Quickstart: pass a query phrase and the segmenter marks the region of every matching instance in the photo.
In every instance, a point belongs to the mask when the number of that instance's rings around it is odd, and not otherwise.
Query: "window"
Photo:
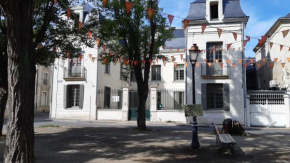
[[[210,5],[210,12],[211,20],[214,20],[219,18],[218,7],[218,2],[211,2]]]
[[[184,92],[174,92],[174,109],[178,109],[182,108],[182,106],[184,103]]]
[[[132,70],[130,74],[130,81],[132,82],[136,82],[136,79],[135,72]]]
[[[152,70],[151,76],[152,74],[152,81],[161,81],[161,65],[154,65],[153,67],[152,65],[152,69],[151,72]]]
[[[72,77],[80,77],[82,76],[81,69],[81,60],[79,58],[75,58],[70,60],[69,71],[69,76]]]
[[[74,107],[79,106],[80,94],[80,85],[69,85],[68,88],[67,92],[68,94],[68,107]]]
[[[217,42],[215,43],[207,43],[207,47],[205,48],[207,48],[206,52],[207,54],[206,53],[207,58],[206,56],[208,62],[222,62],[223,52],[223,43],[221,42]]]
[[[207,107],[210,109],[220,109],[224,108],[224,89],[223,84],[208,84],[207,87]]]
[[[44,73],[43,76],[43,85],[48,85],[48,73]]]
[[[108,64],[105,64],[105,72],[106,74],[110,74],[110,63],[106,63]]]
[[[175,81],[176,80],[184,80],[184,65],[177,65],[174,70]]]
[[[106,108],[110,108],[111,100],[111,88],[109,87],[105,87],[104,100],[104,107]]]
[[[47,106],[47,92],[42,92],[41,102],[41,106]]]

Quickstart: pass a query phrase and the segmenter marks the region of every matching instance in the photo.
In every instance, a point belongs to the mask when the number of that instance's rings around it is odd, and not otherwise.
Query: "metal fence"
[[[129,93],[129,109],[138,109],[139,101],[139,99],[138,90],[130,90]],[[150,110],[150,90],[148,93],[148,96],[145,107],[148,110]]]
[[[227,64],[213,63],[201,63],[201,75],[204,76],[229,76],[230,74],[230,69],[228,65]]]
[[[121,90],[114,90],[107,89],[103,90],[98,90],[97,103],[97,108],[100,109],[122,109],[123,93],[123,91]]]
[[[73,68],[75,69],[68,68],[64,68],[64,70],[63,77],[66,78],[84,78],[85,80],[86,76],[86,72],[87,72],[85,68],[78,67],[80,68]]]
[[[157,92],[157,110],[179,110],[183,109],[183,108],[185,101],[185,91],[181,89],[158,89]]]
[[[255,105],[261,104],[264,105],[284,105],[284,98],[285,92],[283,91],[250,91],[249,90],[248,95],[250,95],[250,104]]]

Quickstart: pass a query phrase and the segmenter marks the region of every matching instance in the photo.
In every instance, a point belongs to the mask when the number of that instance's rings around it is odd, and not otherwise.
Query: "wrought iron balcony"
[[[67,81],[85,81],[86,79],[86,72],[87,72],[85,68],[64,68],[64,70],[63,79]]]
[[[220,63],[213,63],[210,65],[207,63],[202,63],[201,66],[201,77],[207,79],[228,79],[230,75],[230,68],[227,64],[223,64],[222,66],[222,68]]]

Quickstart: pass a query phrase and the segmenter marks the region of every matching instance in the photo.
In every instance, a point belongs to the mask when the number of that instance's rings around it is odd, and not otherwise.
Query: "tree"
[[[146,130],[145,106],[149,90],[148,80],[152,60],[158,57],[159,49],[164,44],[165,40],[173,37],[172,34],[173,29],[169,27],[166,19],[162,13],[162,9],[158,7],[159,0],[140,0],[130,1],[130,4],[134,2],[134,6],[128,14],[127,13],[125,4],[126,0],[119,1],[108,2],[105,7],[101,7],[99,12],[106,16],[106,19],[102,19],[98,22],[97,27],[96,37],[101,39],[101,44],[106,44],[107,47],[124,57],[125,63],[133,69],[135,74],[138,87],[139,102],[138,111],[137,128],[140,130]],[[105,63],[116,60],[116,56],[108,55],[104,52],[101,59]],[[148,19],[147,7],[149,9],[154,9],[154,13],[151,19]],[[102,3],[98,3],[99,7],[103,5]],[[141,73],[143,69],[145,73]]]
[[[1,22],[1,38],[7,38],[7,43],[1,39],[1,51],[8,54],[5,62],[5,57],[1,58],[0,62],[5,63],[8,59],[6,70],[5,70],[5,64],[0,67],[1,74],[0,79],[0,89],[7,89],[5,85],[5,80],[8,79],[8,106],[9,116],[7,127],[6,148],[4,156],[4,162],[25,162],[29,163],[34,162],[34,130],[33,126],[34,120],[34,101],[36,64],[47,65],[53,63],[54,59],[60,57],[75,57],[79,55],[80,47],[83,43],[89,46],[92,45],[91,41],[87,41],[84,29],[80,31],[76,28],[72,26],[65,20],[59,18],[74,1],[63,0],[57,6],[50,0],[0,0],[1,12],[1,18],[5,20],[5,24]],[[0,105],[4,116],[5,105],[4,97]],[[55,52],[56,46],[60,53]],[[72,13],[71,19],[76,19]],[[63,54],[68,52],[70,55]],[[0,95],[5,94],[1,91]],[[7,72],[7,76],[5,76],[5,71]]]

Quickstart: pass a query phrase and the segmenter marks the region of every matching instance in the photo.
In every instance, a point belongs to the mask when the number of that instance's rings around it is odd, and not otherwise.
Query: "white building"
[[[209,123],[213,122],[221,124],[225,118],[231,118],[239,121],[244,125],[245,93],[245,69],[244,64],[239,64],[238,61],[245,58],[243,46],[244,35],[244,31],[249,17],[245,15],[241,8],[239,0],[197,0],[191,3],[190,10],[186,19],[190,21],[186,36],[186,45],[188,50],[195,43],[200,49],[205,51],[199,54],[197,61],[200,63],[200,67],[195,69],[195,84],[196,104],[202,104],[204,109],[204,116],[198,118],[198,123]],[[192,69],[190,65],[187,70],[187,83],[186,87],[187,93],[186,98],[187,104],[192,104],[193,99],[192,98]],[[207,26],[203,34],[202,33],[202,24],[206,24]],[[227,44],[232,44],[229,50],[227,52]],[[218,35],[218,29],[222,30],[221,36]],[[237,39],[234,38],[233,33],[234,31],[237,35]],[[187,56],[187,61],[190,62],[189,55]],[[232,67],[232,63],[236,64],[235,68]]]

